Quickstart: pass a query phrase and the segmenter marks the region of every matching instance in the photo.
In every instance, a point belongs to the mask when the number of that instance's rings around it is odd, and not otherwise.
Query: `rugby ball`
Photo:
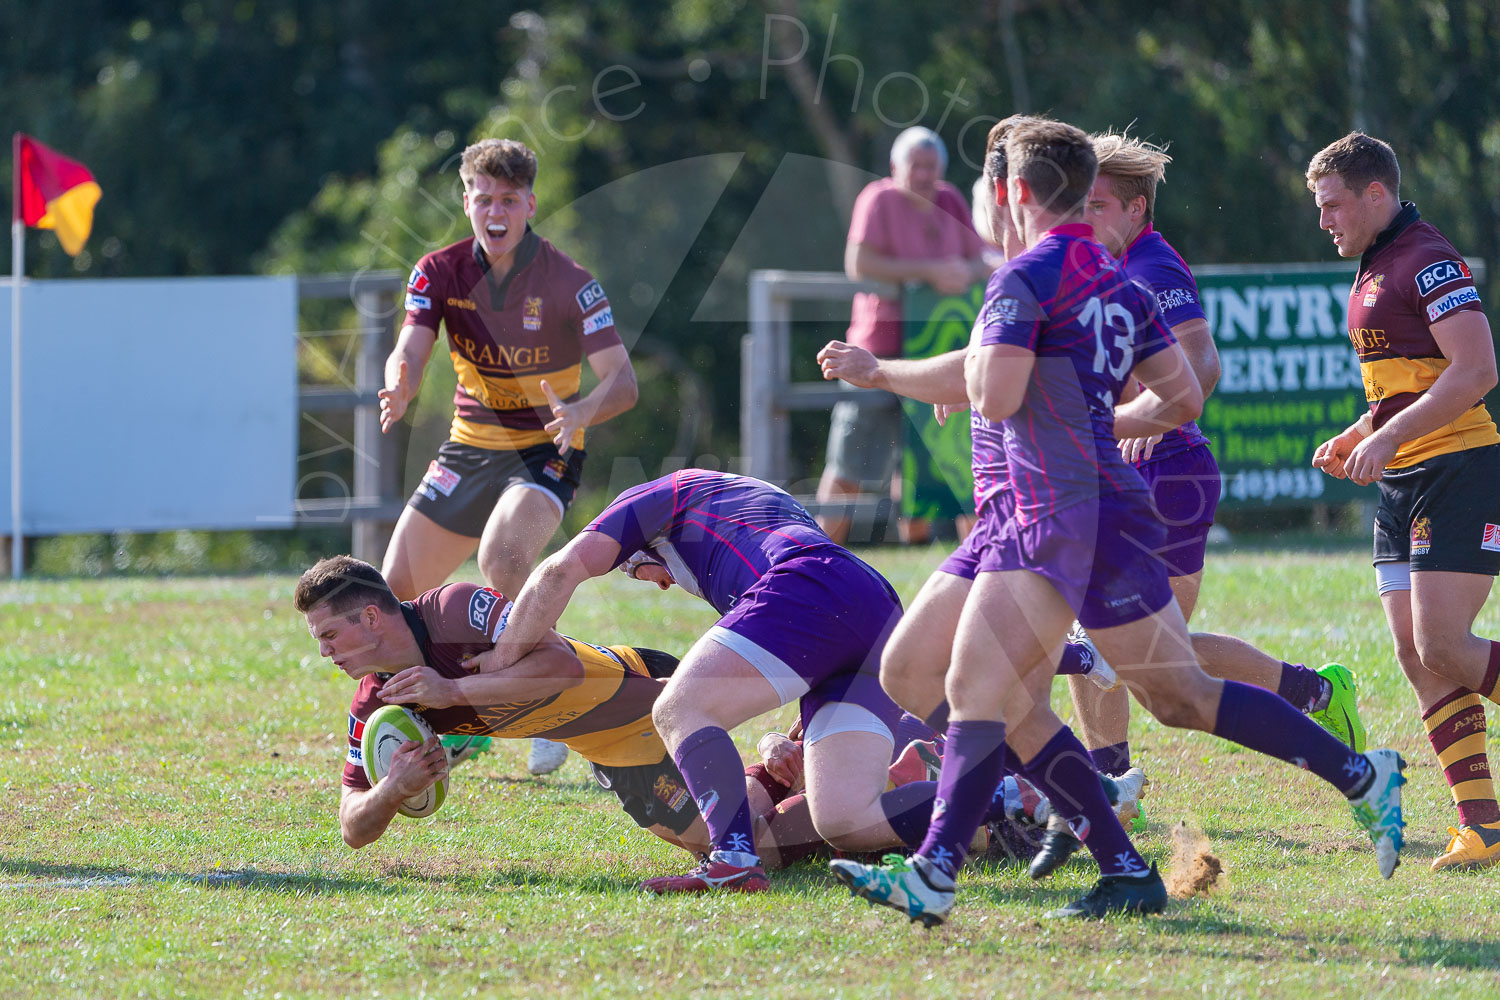
[[[372,787],[378,784],[389,771],[392,757],[408,741],[422,742],[435,736],[431,727],[417,715],[400,705],[386,705],[376,710],[366,722],[362,739],[362,751],[365,770]],[[445,801],[450,777],[443,777],[423,792],[404,800],[398,809],[401,814],[409,817],[420,818],[432,815]]]

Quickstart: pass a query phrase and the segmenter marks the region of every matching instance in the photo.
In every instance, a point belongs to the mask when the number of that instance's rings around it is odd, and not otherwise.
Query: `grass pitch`
[[[1310,775],[1201,735],[1165,730],[1135,713],[1131,747],[1153,781],[1137,841],[1149,859],[1169,861],[1171,828],[1180,820],[1202,830],[1226,869],[1212,895],[1172,903],[1160,918],[1058,923],[1039,919],[1044,910],[1085,891],[1097,872],[1085,859],[1038,886],[1014,867],[970,867],[949,924],[930,932],[853,899],[816,864],[773,875],[773,891],[753,896],[654,898],[635,891],[640,878],[684,869],[686,856],[638,831],[576,758],[548,779],[525,775],[523,743],[509,743],[457,771],[447,805],[430,820],[397,819],[383,840],[357,853],[341,844],[335,819],[351,682],[319,657],[290,601],[292,577],[0,584],[0,784],[0,995],[48,997],[618,997],[1329,996],[1495,997],[1500,986],[1500,872],[1433,875],[1426,868],[1457,818],[1390,648],[1363,555],[1260,552],[1211,556],[1195,628],[1238,634],[1274,654],[1316,665],[1335,658],[1357,670],[1372,745],[1395,745],[1408,759],[1406,863],[1385,883],[1339,797]],[[582,638],[684,651],[715,617],[704,604],[615,576],[583,587],[562,626]],[[936,549],[869,553],[908,599],[944,554]],[[1480,617],[1484,634],[1500,635],[1500,603]],[[736,731],[747,753],[763,725]],[[790,721],[787,708],[763,724]]]

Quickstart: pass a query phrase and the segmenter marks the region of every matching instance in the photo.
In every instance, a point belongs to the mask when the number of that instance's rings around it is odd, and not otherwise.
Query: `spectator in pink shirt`
[[[891,177],[869,183],[856,200],[846,246],[845,271],[852,278],[900,284],[920,281],[945,294],[959,294],[988,277],[991,267],[984,256],[985,243],[972,227],[970,211],[959,190],[942,179],[948,162],[942,138],[928,128],[914,127],[901,132],[891,148]],[[902,410],[894,397],[871,401],[842,400],[834,407],[825,467],[818,489],[818,499],[825,502],[890,488],[893,497],[899,496],[899,479],[895,474],[901,447]],[[902,352],[902,306],[900,298],[862,292],[855,294],[847,342],[881,357],[899,357]],[[841,543],[848,537],[850,517],[824,515],[819,522],[834,540]],[[926,542],[926,522],[901,522],[902,541]]]

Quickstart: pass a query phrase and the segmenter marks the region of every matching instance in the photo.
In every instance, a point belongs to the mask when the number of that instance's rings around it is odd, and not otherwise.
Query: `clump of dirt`
[[[1172,854],[1166,881],[1168,892],[1173,898],[1184,899],[1199,895],[1208,895],[1217,884],[1223,869],[1222,861],[1210,851],[1210,841],[1201,830],[1188,826],[1186,822],[1179,822],[1171,830]]]

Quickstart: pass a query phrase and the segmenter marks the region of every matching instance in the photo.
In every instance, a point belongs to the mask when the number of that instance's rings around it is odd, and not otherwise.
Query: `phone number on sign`
[[[1301,468],[1258,469],[1240,471],[1226,476],[1225,491],[1228,497],[1240,501],[1253,500],[1270,501],[1283,498],[1300,499],[1316,499],[1324,493],[1325,474],[1318,470],[1307,467]]]

